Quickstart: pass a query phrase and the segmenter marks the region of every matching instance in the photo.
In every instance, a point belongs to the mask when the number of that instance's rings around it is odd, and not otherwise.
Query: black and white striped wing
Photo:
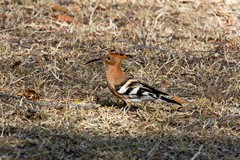
[[[169,95],[165,93],[157,90],[147,85],[142,83],[135,79],[128,79],[126,82],[121,85],[115,87],[116,89],[117,94],[122,95],[120,96],[124,97],[124,100],[130,102],[134,102],[149,101],[153,101],[159,98],[159,95]]]

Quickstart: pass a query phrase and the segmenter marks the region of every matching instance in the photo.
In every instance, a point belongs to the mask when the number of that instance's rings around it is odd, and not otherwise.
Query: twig
[[[0,98],[2,98],[15,99],[20,100],[25,103],[29,103],[40,106],[41,107],[47,106],[56,107],[63,108],[61,107],[66,107],[66,104],[55,104],[44,102],[37,102],[30,100],[23,98],[25,97],[11,95],[3,93],[0,92]]]
[[[157,25],[158,21],[158,20],[163,14],[163,12],[160,12],[157,16],[154,21],[153,27],[152,27],[151,31],[152,33],[155,29]]]
[[[5,32],[6,32],[18,29],[19,27],[20,29],[19,25],[18,27],[11,28],[0,30],[0,33]]]
[[[195,160],[198,155],[201,154],[201,151],[203,147],[203,145],[201,145],[198,150],[198,152],[194,154],[194,156],[189,160]]]
[[[99,107],[100,106],[99,104],[91,103],[76,103],[62,104],[64,103],[55,104],[47,102],[38,102],[26,99],[24,97],[11,95],[3,93],[0,92],[0,98],[17,99],[24,103],[29,103],[40,106],[41,107],[45,107],[43,106],[48,107],[46,106],[50,107],[63,108],[67,106],[69,106],[73,108],[78,108],[89,109],[93,109],[91,108],[95,109]]]
[[[50,71],[55,78],[61,82],[63,82],[63,80],[61,80],[51,69]]]
[[[148,34],[148,32],[148,30],[146,34],[144,34],[144,31],[141,27],[141,39],[144,46],[146,46]]]
[[[93,17],[96,10],[98,6],[95,6],[92,11],[89,19],[89,26],[92,26],[93,21]]]
[[[155,150],[156,150],[161,142],[162,141],[158,141],[154,146],[148,153],[147,155],[147,159],[151,159],[150,158]]]
[[[27,76],[24,76],[12,82],[11,81],[9,85],[13,84],[21,80]]]
[[[11,46],[19,46],[23,48],[31,49],[31,46],[23,44],[17,43],[10,43]]]
[[[133,50],[138,50],[149,49],[158,50],[162,52],[166,52],[170,50],[168,49],[156,46],[142,45],[133,45],[135,46],[131,47],[126,51],[124,52],[127,53],[128,53],[132,51]]]

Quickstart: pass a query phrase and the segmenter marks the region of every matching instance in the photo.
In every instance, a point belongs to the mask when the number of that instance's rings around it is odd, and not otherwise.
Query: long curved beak
[[[98,61],[103,60],[103,58],[96,58],[98,59],[94,59],[87,62],[84,64],[86,65],[90,63]]]

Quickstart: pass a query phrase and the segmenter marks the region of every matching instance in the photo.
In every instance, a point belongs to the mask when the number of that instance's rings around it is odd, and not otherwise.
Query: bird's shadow
[[[105,100],[97,102],[102,105],[100,106],[104,106],[111,107],[113,106],[121,110],[126,111],[136,112],[139,108],[140,109],[139,107],[135,105],[127,106],[127,104],[125,102],[121,101],[116,102],[114,101],[108,100]]]

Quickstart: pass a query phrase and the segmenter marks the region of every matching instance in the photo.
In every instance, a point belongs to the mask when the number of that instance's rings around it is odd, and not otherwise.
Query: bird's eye
[[[107,60],[110,61],[112,59],[109,57],[107,57]]]

